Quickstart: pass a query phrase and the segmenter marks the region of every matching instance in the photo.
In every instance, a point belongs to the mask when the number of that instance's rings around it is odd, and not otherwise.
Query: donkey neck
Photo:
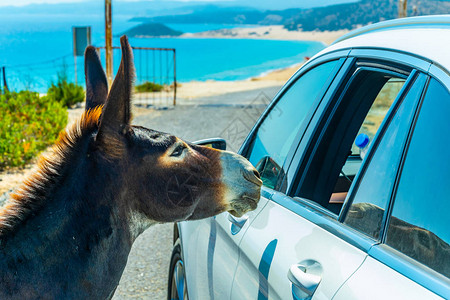
[[[20,200],[26,203],[37,203],[34,207],[14,224],[14,237],[23,232],[30,231],[35,232],[38,227],[40,236],[48,235],[55,238],[60,234],[62,239],[67,238],[68,231],[63,231],[65,227],[81,229],[73,234],[79,235],[89,234],[89,230],[101,230],[103,226],[118,226],[119,219],[127,214],[126,210],[121,211],[119,203],[121,182],[114,169],[113,164],[107,163],[103,160],[92,156],[89,152],[90,137],[85,137],[77,143],[70,153],[54,172],[42,181],[35,193],[31,192]],[[12,234],[6,239],[11,240]],[[96,224],[91,228],[89,224]]]
[[[114,172],[99,160],[87,160],[86,156],[89,142],[84,140],[74,147],[72,155],[66,157],[67,161],[60,165],[57,177],[44,181],[43,188],[49,190],[44,199],[32,199],[33,195],[23,201],[43,201],[39,206],[14,224],[14,230],[1,238],[0,251],[0,270],[4,270],[0,275],[0,297],[14,294],[14,290],[25,291],[24,286],[41,296],[48,294],[52,299],[56,295],[67,297],[82,298],[87,295],[97,295],[99,299],[106,297],[97,293],[113,289],[120,279],[132,244],[132,239],[127,222],[126,210],[121,210],[117,204],[118,186]]]

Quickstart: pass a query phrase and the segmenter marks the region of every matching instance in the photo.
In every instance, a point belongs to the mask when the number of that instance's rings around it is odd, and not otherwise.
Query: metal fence
[[[134,61],[136,71],[135,90],[133,96],[133,103],[146,106],[170,106],[176,104],[176,50],[172,48],[163,48],[133,47]],[[4,66],[0,67],[0,91],[3,92],[7,89],[14,91],[25,90],[32,90],[45,94],[51,83],[56,83],[59,77],[64,76],[69,81],[75,81],[84,86],[84,61],[83,57],[76,57],[75,61],[71,53],[57,58],[31,64],[27,64],[11,66]],[[113,67],[114,75],[117,71],[120,63],[121,52],[119,47],[113,47],[114,66]],[[104,52],[104,47],[97,47],[103,64],[105,61]]]
[[[132,47],[134,56],[134,61],[136,73],[135,88],[133,99],[134,104],[149,106],[167,106],[176,105],[176,91],[177,87],[176,80],[176,50],[171,48]],[[121,52],[120,54],[120,47],[113,47],[113,54],[114,60],[113,65],[114,75],[117,71],[120,63]],[[97,47],[102,61],[105,61],[105,47]]]
[[[51,83],[55,83],[58,81],[58,77],[62,76],[66,77],[69,81],[73,81],[74,67],[73,57],[70,53],[56,58],[30,63],[15,65],[1,66],[1,77],[2,93],[7,89],[11,91],[30,90],[45,94]]]

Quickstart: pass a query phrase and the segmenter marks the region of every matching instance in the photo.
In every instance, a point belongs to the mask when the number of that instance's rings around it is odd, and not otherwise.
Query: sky
[[[0,7],[5,6],[24,6],[30,4],[48,4],[69,3],[80,2],[95,1],[99,1],[103,2],[103,0],[0,0]],[[314,0],[277,0],[276,3],[280,4],[280,7],[303,7],[301,6],[309,7],[313,6]],[[249,1],[231,0],[155,0],[162,2],[182,2],[186,3],[193,2],[212,2],[210,3],[219,2],[227,2],[232,3],[238,5],[244,2],[248,5]],[[342,3],[343,2],[353,2],[358,0],[321,0],[318,2],[321,6],[325,5]],[[134,2],[147,1],[149,0],[112,0],[113,2],[118,1],[123,2],[130,1]],[[258,0],[255,0],[250,2],[255,5],[251,6],[258,6]]]
[[[30,4],[34,4],[51,3],[60,3],[79,2],[84,0],[1,0],[0,2],[0,6],[22,6]]]
[[[65,3],[86,2],[90,0],[0,0],[0,7],[3,6],[22,6],[30,4],[41,4],[45,3],[50,4]],[[205,2],[216,2],[216,0],[177,0],[180,2],[196,2],[200,1]],[[121,2],[130,1],[135,2],[139,2],[139,0],[120,0]],[[94,0],[97,1],[103,1],[101,0]]]

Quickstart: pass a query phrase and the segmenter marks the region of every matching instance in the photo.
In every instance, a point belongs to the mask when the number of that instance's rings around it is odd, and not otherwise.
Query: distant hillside
[[[265,16],[265,12],[251,8],[241,7],[224,7],[212,5],[208,5],[189,11],[185,14],[161,16],[148,18],[142,17],[133,18],[131,21],[151,21],[161,23],[173,23],[196,24],[258,24]]]
[[[159,23],[155,23],[151,22],[152,23],[146,23],[138,25],[130,29],[123,33],[124,34],[128,35],[130,37],[135,37],[146,36],[150,37],[171,36],[178,36],[182,34],[183,34],[183,32],[174,30],[164,25]]]
[[[147,18],[134,18],[133,21],[149,21],[161,23],[198,23],[221,24],[248,24],[271,25],[283,25],[290,30],[297,30],[299,29],[307,31],[318,30],[328,30],[353,29],[359,26],[390,19],[396,18],[398,14],[398,0],[362,0],[358,2],[341,4],[305,9],[267,10],[263,11],[251,8],[237,7],[220,7],[212,5],[200,10],[196,10],[179,15],[170,15]],[[408,16],[423,15],[450,14],[450,1],[446,0],[408,0]]]
[[[285,19],[285,27],[290,30],[294,30],[301,29],[306,31],[319,30],[353,29],[358,26],[396,18],[398,14],[398,0],[379,0],[375,1],[369,0],[363,0],[356,3],[343,4],[298,11],[297,15],[289,19]],[[408,0],[408,16],[446,14],[450,14],[450,1],[428,0]]]

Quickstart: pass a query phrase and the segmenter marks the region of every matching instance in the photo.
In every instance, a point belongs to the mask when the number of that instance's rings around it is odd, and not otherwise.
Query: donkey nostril
[[[256,169],[245,169],[241,171],[243,171],[243,175],[246,180],[260,186],[262,183],[261,178],[260,180],[260,175]]]

